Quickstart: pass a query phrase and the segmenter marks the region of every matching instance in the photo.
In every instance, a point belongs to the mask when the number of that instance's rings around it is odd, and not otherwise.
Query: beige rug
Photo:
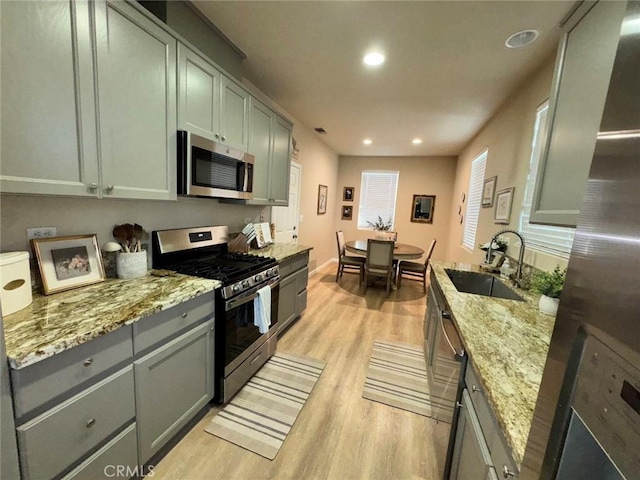
[[[402,409],[428,417],[433,416],[433,409],[451,408],[453,407],[443,403],[440,398],[430,395],[423,349],[419,346],[383,341],[375,341],[362,394],[364,398]]]
[[[211,421],[205,431],[269,459],[274,459],[292,427],[321,374],[326,363],[314,359],[280,353],[276,353]]]

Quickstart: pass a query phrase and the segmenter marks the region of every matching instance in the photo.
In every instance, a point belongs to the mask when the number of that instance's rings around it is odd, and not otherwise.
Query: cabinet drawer
[[[123,326],[117,330],[55,355],[25,368],[11,371],[16,417],[19,419],[32,410],[41,407],[40,412],[50,406],[66,392],[74,393],[93,378],[118,366],[130,361],[132,354],[131,326]]]
[[[111,434],[135,417],[134,380],[132,365],[105,379],[23,425],[17,428],[23,479],[41,479],[50,478],[58,474],[103,441]]]
[[[292,257],[285,260],[279,264],[279,273],[281,278],[284,278],[294,272],[303,268],[307,266],[309,261],[309,252],[304,252],[304,253],[296,255]]]
[[[472,363],[468,362],[465,374],[465,383],[477,414],[480,425],[486,439],[492,439],[496,431],[496,424],[494,420],[484,392],[484,388],[478,379],[478,377],[472,367]]]
[[[63,477],[63,480],[93,480],[106,477],[125,478],[129,478],[139,473],[137,454],[136,424],[133,423],[68,474]]]
[[[204,320],[214,316],[215,292],[212,291],[141,320],[133,324],[133,348],[136,355],[173,338]]]

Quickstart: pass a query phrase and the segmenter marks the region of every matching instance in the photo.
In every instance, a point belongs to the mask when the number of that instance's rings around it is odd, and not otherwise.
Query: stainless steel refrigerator
[[[529,479],[596,480],[640,478],[640,75],[640,1],[631,1],[628,6],[619,42],[605,106],[562,295],[535,411],[520,478]]]

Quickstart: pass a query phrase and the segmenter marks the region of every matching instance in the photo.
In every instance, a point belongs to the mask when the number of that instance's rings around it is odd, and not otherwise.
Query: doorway
[[[301,184],[301,174],[302,166],[292,160],[290,170],[289,203],[288,207],[272,207],[271,214],[271,220],[275,225],[275,236],[274,241],[279,243],[294,244],[298,244],[298,231],[300,202]]]

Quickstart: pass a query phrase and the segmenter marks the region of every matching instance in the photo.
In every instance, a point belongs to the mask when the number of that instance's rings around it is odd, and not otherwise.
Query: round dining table
[[[419,259],[425,253],[423,249],[409,244],[397,243],[394,249],[394,259],[399,260]],[[367,240],[365,239],[346,241],[345,246],[348,251],[366,256],[367,250]]]

